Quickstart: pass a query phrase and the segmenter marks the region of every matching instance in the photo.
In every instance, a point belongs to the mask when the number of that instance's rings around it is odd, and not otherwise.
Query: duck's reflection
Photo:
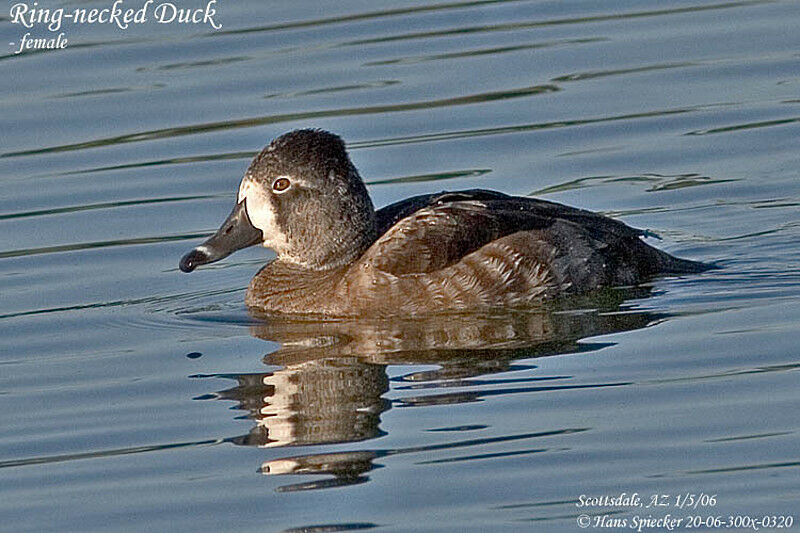
[[[236,387],[217,393],[220,398],[238,401],[240,409],[245,409],[257,423],[250,434],[237,440],[239,444],[263,446],[287,446],[359,441],[379,436],[380,413],[389,408],[389,403],[381,397],[389,388],[384,366],[366,363],[354,357],[314,359],[289,365],[272,373],[233,376],[239,382]]]
[[[263,463],[260,470],[263,474],[272,475],[301,474],[325,474],[333,476],[329,478],[282,486],[277,491],[282,492],[290,492],[323,488],[328,488],[363,483],[369,479],[365,474],[376,467],[372,460],[387,454],[374,451],[353,451],[347,452],[307,455],[277,459]]]
[[[474,402],[491,395],[576,388],[617,386],[621,383],[570,384],[568,376],[531,376],[493,381],[489,375],[516,369],[533,369],[533,365],[514,365],[514,360],[598,349],[606,344],[577,343],[582,338],[644,327],[662,318],[650,312],[625,310],[619,306],[625,299],[647,296],[647,289],[606,291],[589,299],[570,302],[570,308],[496,314],[443,316],[412,320],[308,321],[266,319],[251,329],[253,336],[281,344],[279,349],[263,357],[266,364],[281,367],[273,372],[221,376],[237,380],[236,386],[216,393],[217,398],[236,401],[256,423],[249,434],[229,440],[238,444],[264,447],[314,445],[362,441],[384,435],[379,426],[381,414],[389,408]],[[292,456],[264,462],[260,472],[271,475],[300,474],[327,474],[334,477],[284,487],[283,491],[323,488],[365,482],[376,458],[399,453],[421,452],[430,447],[397,450],[374,450]],[[391,402],[383,397],[389,390],[388,365],[432,365],[434,369],[414,369],[392,380],[396,399]],[[581,431],[580,427],[511,437],[516,438],[536,438],[557,433]],[[475,445],[475,440],[449,444],[454,447]],[[457,386],[459,391],[442,391]]]

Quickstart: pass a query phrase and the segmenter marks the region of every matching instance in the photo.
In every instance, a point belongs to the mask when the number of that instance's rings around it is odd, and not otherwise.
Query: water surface
[[[220,2],[221,27],[144,24],[123,31],[104,25],[65,26],[70,43],[65,50],[0,54],[0,416],[0,529],[11,531],[350,531],[576,531],[578,514],[633,517],[627,507],[577,508],[580,495],[715,494],[714,508],[646,510],[651,515],[792,515],[800,497],[798,350],[800,304],[798,139],[800,110],[799,4],[789,1],[560,2],[513,0],[380,4],[350,0],[334,3]],[[413,194],[478,187],[545,198],[604,212],[662,237],[655,245],[683,257],[717,262],[722,268],[695,276],[663,278],[638,288],[616,288],[540,310],[422,320],[298,322],[253,320],[244,310],[244,287],[271,253],[254,247],[186,277],[176,269],[179,257],[215,229],[231,208],[239,180],[253,154],[273,137],[298,127],[321,127],[343,135],[378,207]],[[0,18],[0,43],[19,41],[22,27]],[[83,4],[53,0],[51,7]]]

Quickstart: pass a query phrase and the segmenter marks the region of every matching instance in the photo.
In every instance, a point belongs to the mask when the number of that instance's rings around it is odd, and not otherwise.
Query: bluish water
[[[18,53],[10,44],[0,58],[0,529],[11,531],[348,531],[577,531],[579,514],[633,520],[635,516],[791,516],[800,524],[799,382],[800,242],[800,106],[799,4],[791,1],[544,1],[400,2],[387,5],[357,0],[336,2],[219,2],[216,19],[223,27],[149,23],[128,27],[64,24],[67,49]],[[244,287],[271,253],[254,247],[186,277],[176,269],[179,257],[215,229],[231,208],[237,184],[252,155],[273,137],[297,127],[323,127],[344,136],[377,206],[423,192],[480,187],[545,198],[604,212],[663,237],[656,245],[683,257],[717,262],[722,268],[699,275],[656,280],[644,287],[610,290],[542,311],[411,321],[257,322],[244,310]],[[577,507],[581,497],[622,494],[669,495],[670,507]],[[12,23],[8,4],[0,20],[0,44],[50,32]],[[39,1],[43,8],[107,7],[104,2]],[[676,496],[706,495],[697,509],[677,508]]]

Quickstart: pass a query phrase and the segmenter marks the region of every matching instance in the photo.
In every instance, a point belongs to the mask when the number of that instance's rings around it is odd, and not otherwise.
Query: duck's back
[[[380,237],[350,271],[351,278],[358,279],[355,291],[365,306],[388,311],[463,310],[485,307],[525,306],[555,295],[584,292],[603,286],[632,285],[658,274],[699,272],[708,267],[703,264],[676,258],[641,241],[643,232],[599,214],[546,201],[483,190],[471,190],[414,197],[377,211]]]

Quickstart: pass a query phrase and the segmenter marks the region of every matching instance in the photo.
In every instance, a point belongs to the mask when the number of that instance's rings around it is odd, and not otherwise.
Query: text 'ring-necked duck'
[[[644,243],[644,232],[599,214],[552,202],[479,189],[415,196],[376,210],[339,136],[320,130],[295,130],[277,138],[255,157],[241,181],[237,204],[218,232],[180,259],[180,270],[190,272],[200,265],[220,260],[237,250],[257,244],[273,249],[278,257],[261,269],[251,281],[246,294],[246,306],[259,313],[324,315],[333,317],[411,315],[536,306],[555,296],[586,292],[604,286],[634,285],[656,275],[696,273],[709,268],[707,264],[677,258]]]

